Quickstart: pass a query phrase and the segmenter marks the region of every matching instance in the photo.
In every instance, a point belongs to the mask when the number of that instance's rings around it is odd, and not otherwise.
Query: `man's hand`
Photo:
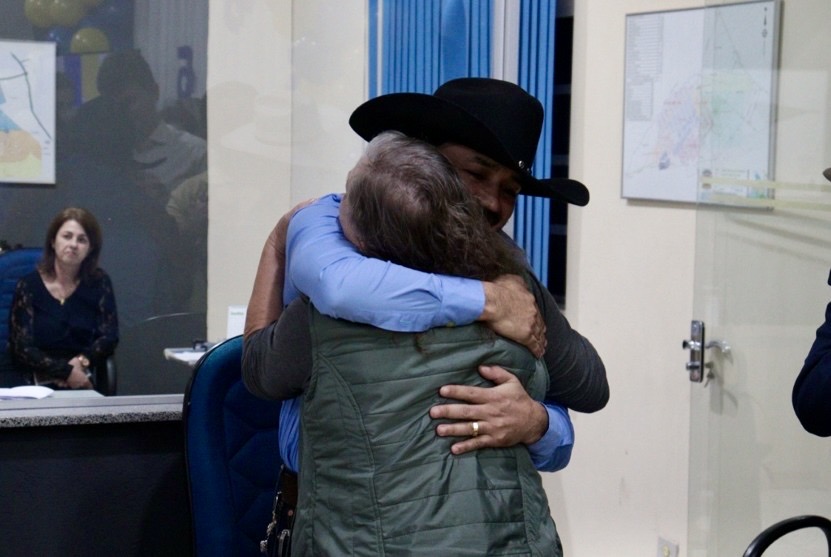
[[[449,419],[457,422],[437,425],[436,432],[441,437],[466,437],[464,441],[457,442],[450,448],[454,455],[489,447],[507,447],[519,444],[531,444],[539,440],[548,429],[548,415],[544,407],[529,396],[515,375],[498,366],[482,366],[479,370],[481,376],[495,383],[494,387],[478,387],[459,385],[444,385],[438,393],[443,397],[460,401],[460,404],[442,404],[430,408],[430,416],[435,419]],[[478,423],[478,434],[474,437],[474,422]]]
[[[283,306],[282,297],[285,278],[285,267],[287,232],[290,220],[297,211],[313,203],[316,199],[311,199],[302,202],[294,207],[280,219],[268,237],[262,250],[252,292],[247,309],[244,331],[245,338],[252,333],[265,327],[277,320],[281,314]]]
[[[492,282],[484,282],[485,300],[485,306],[479,320],[484,322],[496,333],[524,345],[538,358],[542,357],[546,348],[545,324],[533,297],[527,288],[522,278],[516,275],[505,275]]]

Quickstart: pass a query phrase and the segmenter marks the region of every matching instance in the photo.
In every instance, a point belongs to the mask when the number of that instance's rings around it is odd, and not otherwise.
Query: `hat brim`
[[[540,180],[518,167],[508,151],[489,127],[458,105],[432,95],[416,93],[393,93],[374,98],[360,105],[351,115],[349,123],[353,130],[365,140],[370,141],[382,131],[395,130],[437,146],[447,142],[457,143],[472,148],[516,172],[520,176],[521,194],[549,198],[584,207],[589,201],[589,190],[580,182],[570,179],[555,178]]]

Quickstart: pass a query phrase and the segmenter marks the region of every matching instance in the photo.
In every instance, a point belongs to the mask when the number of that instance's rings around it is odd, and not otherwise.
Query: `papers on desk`
[[[0,388],[0,399],[4,399],[8,400],[13,399],[41,399],[49,396],[53,394],[53,389],[44,386],[30,385],[25,385],[9,388]]]
[[[164,348],[164,355],[167,360],[183,363],[189,366],[193,367],[206,352],[205,350],[195,350],[191,348]]]

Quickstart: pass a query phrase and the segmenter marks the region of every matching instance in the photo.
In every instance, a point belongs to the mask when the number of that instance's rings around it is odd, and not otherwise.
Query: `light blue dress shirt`
[[[288,228],[286,252],[286,274],[283,301],[287,305],[302,294],[309,297],[322,314],[400,332],[420,332],[435,327],[475,322],[484,309],[484,291],[480,281],[425,273],[361,255],[344,236],[338,220],[340,195],[331,194],[295,213]],[[566,408],[552,403],[544,403],[549,419],[549,428],[540,440],[527,447],[537,470],[556,471],[568,465],[573,444],[573,427]],[[293,471],[298,470],[300,397],[282,404],[279,428],[279,442],[282,461]]]

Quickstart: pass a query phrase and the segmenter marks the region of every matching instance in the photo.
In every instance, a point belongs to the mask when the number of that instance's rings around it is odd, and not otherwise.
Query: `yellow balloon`
[[[52,0],[49,8],[49,12],[52,20],[55,25],[74,27],[84,16],[86,12],[86,8],[81,0]]]
[[[70,52],[77,54],[94,53],[107,52],[110,48],[110,44],[106,34],[96,28],[90,27],[85,27],[77,31],[73,36],[70,43]]]
[[[28,20],[36,27],[43,28],[51,26],[52,22],[50,12],[51,0],[25,0],[24,8],[24,12]]]

